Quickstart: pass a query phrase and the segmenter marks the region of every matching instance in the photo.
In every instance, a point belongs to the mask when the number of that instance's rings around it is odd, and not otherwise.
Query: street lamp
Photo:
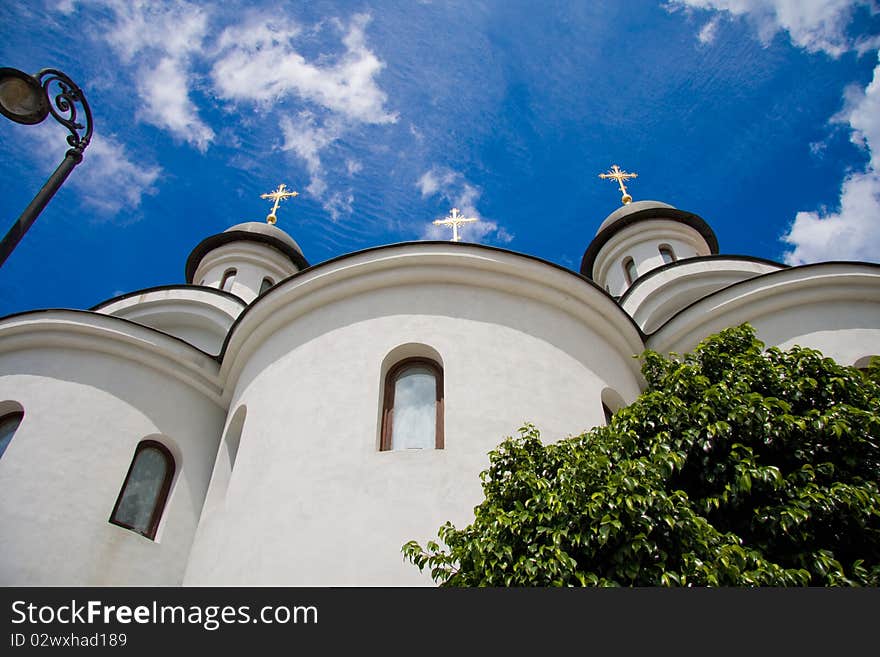
[[[81,89],[65,74],[55,69],[43,69],[33,76],[12,68],[0,68],[0,113],[18,123],[30,125],[40,123],[50,114],[59,123],[70,131],[67,141],[71,148],[67,151],[64,159],[0,242],[0,267],[4,263],[45,206],[61,186],[75,166],[81,162],[92,135],[92,115]],[[78,121],[77,105],[81,106],[84,124]],[[53,92],[49,90],[53,84],[57,86]]]

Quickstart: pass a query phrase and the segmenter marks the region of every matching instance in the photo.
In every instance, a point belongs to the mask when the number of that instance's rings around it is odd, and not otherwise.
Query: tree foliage
[[[880,365],[876,358],[867,372],[839,365],[811,348],[765,349],[750,326],[742,325],[706,339],[690,355],[665,357],[649,350],[640,356],[647,389],[633,404],[615,413],[610,424],[545,446],[533,426],[527,425],[489,454],[490,466],[480,475],[485,496],[471,525],[459,530],[448,522],[438,530],[441,543],[429,541],[424,549],[414,540],[403,546],[404,556],[421,569],[429,568],[434,581],[447,586],[600,585],[617,586],[880,585]]]

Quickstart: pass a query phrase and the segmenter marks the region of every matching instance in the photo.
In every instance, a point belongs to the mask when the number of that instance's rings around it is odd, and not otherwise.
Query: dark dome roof
[[[273,225],[266,222],[247,222],[235,225],[222,232],[226,233],[239,231],[267,236],[282,242],[298,252],[302,255],[302,250],[292,237],[282,230]]]
[[[712,254],[718,254],[718,242],[713,230],[702,218],[695,214],[680,210],[668,204],[651,200],[633,202],[622,206],[610,214],[600,225],[596,235],[588,247],[583,257],[580,270],[581,274],[592,279],[592,269],[599,252],[604,245],[616,234],[628,226],[639,221],[655,219],[678,221],[695,229],[705,240]]]
[[[208,252],[225,244],[237,241],[254,241],[270,246],[289,258],[294,265],[301,270],[310,266],[305,258],[299,245],[287,233],[273,225],[263,222],[246,222],[233,226],[218,234],[206,238],[195,247],[187,259],[186,268],[186,279],[188,283],[192,283],[195,272],[200,262]]]
[[[642,200],[623,205],[610,214],[600,225],[596,233],[597,236],[603,230],[613,224],[631,214],[645,209],[654,208],[675,209],[673,205],[651,200]]]

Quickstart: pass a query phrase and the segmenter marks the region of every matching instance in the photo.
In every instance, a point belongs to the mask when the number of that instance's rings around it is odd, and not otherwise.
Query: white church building
[[[633,401],[644,387],[636,356],[646,348],[686,353],[708,334],[748,321],[767,345],[814,347],[843,364],[861,366],[880,351],[880,264],[832,262],[793,267],[747,256],[721,255],[714,231],[703,218],[658,201],[628,202],[606,217],[586,249],[579,273],[522,253],[458,241],[400,243],[366,249],[311,266],[296,241],[272,223],[241,223],[196,244],[185,265],[187,284],[152,287],[112,298],[88,310],[36,310],[0,319],[0,585],[219,585],[302,586],[431,585],[431,579],[404,560],[400,548],[407,540],[431,540],[445,520],[464,527],[483,496],[478,475],[488,464],[487,453],[525,421],[534,423],[547,441],[577,434],[606,421],[607,414]]]

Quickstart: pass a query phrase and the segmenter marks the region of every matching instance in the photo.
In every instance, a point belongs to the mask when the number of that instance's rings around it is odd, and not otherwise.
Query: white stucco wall
[[[141,360],[154,360],[156,368],[123,354],[147,350],[127,343],[118,354],[112,353],[113,333],[139,329],[105,317],[97,323],[106,330],[100,338],[73,317],[62,323],[61,314],[52,320],[25,316],[0,324],[0,400],[15,400],[24,408],[25,417],[0,461],[0,554],[0,585],[46,586],[55,585],[180,585],[206,490],[225,412],[216,402],[180,377],[162,371],[163,360],[179,362],[181,373],[190,369],[178,359],[183,352],[209,370],[209,360],[184,344],[165,338],[166,357],[153,353]],[[177,472],[155,542],[108,522],[138,443],[147,437],[162,441],[176,457]]]
[[[610,386],[629,402],[639,393],[637,367],[630,355],[642,350],[636,332],[606,296],[574,276],[528,260],[460,245],[403,248],[391,255],[374,253],[312,273],[261,300],[243,319],[224,362],[224,374],[236,381],[229,408],[248,407],[233,471],[212,481],[211,500],[223,500],[205,508],[184,584],[329,585],[430,585],[431,579],[404,561],[399,549],[408,539],[429,540],[447,519],[463,527],[481,497],[478,473],[488,465],[487,453],[525,421],[535,422],[546,440],[555,440],[604,422],[601,391]],[[382,452],[378,451],[382,392],[382,364],[391,350],[408,343],[426,344],[442,358],[445,382],[445,450]],[[545,303],[531,296],[529,274],[546,278]],[[214,489],[215,483],[228,485],[224,496]],[[588,302],[603,306],[603,313],[590,310]],[[629,334],[630,344],[623,347],[619,339]]]

